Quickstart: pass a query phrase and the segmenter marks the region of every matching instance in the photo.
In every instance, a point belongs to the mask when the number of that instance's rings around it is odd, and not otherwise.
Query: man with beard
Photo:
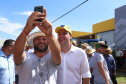
[[[107,64],[102,54],[103,52],[104,54],[104,49],[108,47],[104,42],[105,41],[100,41],[96,43],[95,42],[94,46],[96,49],[96,51],[94,55],[90,61],[90,65],[91,73],[93,70],[94,78],[94,84],[112,84],[111,81],[109,74],[109,73],[108,69]]]
[[[33,12],[30,16],[27,21],[27,23],[21,34],[20,34],[15,43],[14,50],[14,60],[17,65],[18,67],[19,65],[19,84],[56,84],[57,73],[57,68],[59,64],[60,64],[62,59],[61,60],[61,55],[60,48],[59,44],[52,32],[52,25],[47,19],[46,11],[44,8],[44,17],[40,17],[38,16],[43,16],[43,14],[39,12]],[[25,48],[26,41],[32,47],[34,47],[34,52],[32,53],[24,52]],[[36,32],[34,33],[29,36],[28,35],[36,26],[42,31]],[[42,19],[42,22],[34,21],[37,19]],[[49,45],[50,51],[48,48]]]

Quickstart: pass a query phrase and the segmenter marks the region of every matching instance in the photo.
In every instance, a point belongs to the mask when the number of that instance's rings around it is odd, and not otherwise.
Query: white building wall
[[[107,45],[109,46],[113,45],[114,42],[115,44],[114,39],[115,41],[114,36],[114,30],[109,31],[100,33],[97,34],[97,39],[102,39],[103,41],[107,41]]]

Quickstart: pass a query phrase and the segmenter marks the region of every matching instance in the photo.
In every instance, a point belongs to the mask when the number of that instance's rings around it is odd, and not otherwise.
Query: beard
[[[104,52],[99,50],[99,53],[104,54]]]
[[[48,50],[48,45],[47,45],[43,43],[40,43],[36,45],[34,43],[34,49],[39,52],[44,52]],[[40,49],[38,45],[40,44],[44,44],[46,46],[42,49]]]

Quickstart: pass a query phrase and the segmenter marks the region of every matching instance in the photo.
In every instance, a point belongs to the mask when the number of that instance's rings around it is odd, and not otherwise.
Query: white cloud
[[[16,36],[19,35],[19,32],[22,32],[18,30],[20,29],[24,26],[18,23],[13,23],[8,21],[8,19],[1,17],[0,18],[0,31],[4,32],[9,34],[16,35]]]
[[[33,11],[27,11],[25,12],[14,12],[14,14],[21,15],[25,15],[30,16]]]
[[[6,18],[4,18],[0,16],[0,31],[13,35],[18,36],[21,32],[24,26],[18,23],[16,23],[8,22],[10,21]],[[39,31],[39,28],[36,27],[30,34],[34,32]],[[53,28],[53,32],[57,39],[57,34],[56,34],[54,29]],[[25,12],[24,14],[26,14]],[[20,12],[20,14],[21,14],[21,13]],[[23,14],[23,13],[22,12],[22,14]],[[27,14],[28,16],[28,13]]]

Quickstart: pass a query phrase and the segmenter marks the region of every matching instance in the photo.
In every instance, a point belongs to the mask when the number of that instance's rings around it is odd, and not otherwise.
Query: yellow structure
[[[114,30],[115,28],[115,18],[113,18],[108,20],[107,20],[93,25],[92,28],[93,26],[92,31],[92,33],[88,32],[72,31],[72,37],[75,38],[83,36],[87,36],[93,34],[95,35],[95,39],[101,39],[99,38],[98,38],[97,33],[99,33],[107,31]]]
[[[4,40],[3,39],[3,36],[0,41],[0,43],[3,47]]]
[[[76,38],[80,36],[83,36],[93,34],[89,32],[84,32],[76,31],[72,31],[72,38]]]
[[[97,33],[108,31],[116,29],[115,28],[115,18],[114,18],[107,20],[93,25],[92,31],[93,29],[93,34],[95,35],[95,39],[101,39],[99,38],[98,38]]]
[[[105,31],[114,30],[115,28],[115,18],[112,19],[111,19],[98,23],[93,25],[93,31],[94,35],[96,33],[104,32]]]

